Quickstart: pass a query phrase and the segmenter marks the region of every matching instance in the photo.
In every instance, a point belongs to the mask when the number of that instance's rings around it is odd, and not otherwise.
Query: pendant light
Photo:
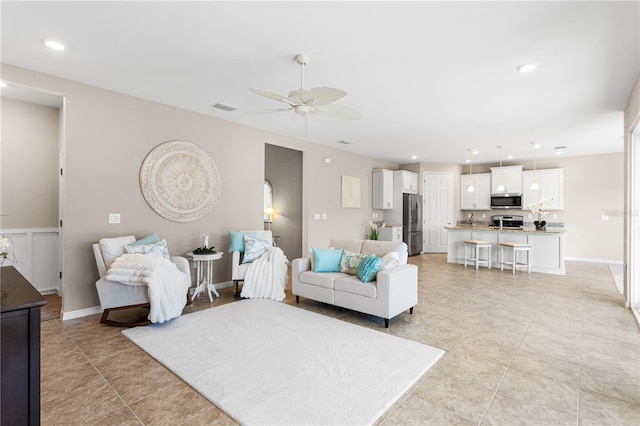
[[[470,182],[472,182],[468,185],[466,190],[469,192],[474,192],[475,190],[474,186],[473,185],[472,164],[471,155],[472,157],[472,151],[471,149],[467,149],[469,157],[469,172]]]
[[[502,146],[498,146],[498,147],[500,151],[500,182],[497,186],[496,188],[496,192],[505,192],[504,179],[504,175],[502,161]]]
[[[531,143],[533,150],[533,163],[534,167],[533,172],[533,181],[530,186],[531,191],[532,190],[538,190],[539,186],[536,179],[536,149],[540,146],[534,142],[531,142]]]

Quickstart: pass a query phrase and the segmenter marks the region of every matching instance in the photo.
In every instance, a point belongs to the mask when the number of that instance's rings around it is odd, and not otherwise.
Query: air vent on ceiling
[[[340,144],[348,145],[353,143],[345,140],[341,140],[337,142]]]
[[[229,112],[239,109],[239,107],[232,106],[227,104],[219,103],[215,103],[217,104],[210,105],[214,108]]]

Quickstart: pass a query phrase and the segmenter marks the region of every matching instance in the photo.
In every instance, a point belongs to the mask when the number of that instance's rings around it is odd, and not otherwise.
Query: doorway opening
[[[63,309],[63,237],[62,233],[64,148],[64,96],[5,81],[8,85],[2,88],[2,111],[3,115],[2,138],[1,192],[0,211],[2,215],[1,234],[11,242],[12,262],[3,262],[3,266],[13,266],[42,294],[52,299],[50,306],[55,312],[44,313],[43,318],[58,317]],[[37,199],[37,208],[33,207]]]
[[[629,198],[628,211],[624,213],[628,215],[628,231],[627,235],[628,241],[627,272],[626,276],[627,280],[627,284],[625,292],[633,313],[639,326],[640,324],[640,211],[640,122],[631,130],[629,149],[629,171],[628,190]]]
[[[302,257],[302,242],[303,156],[303,152],[269,144],[265,144],[265,196],[268,188],[270,194],[271,208],[268,212],[265,203],[264,222],[265,229],[270,229],[273,235],[274,243],[281,248],[289,260]]]

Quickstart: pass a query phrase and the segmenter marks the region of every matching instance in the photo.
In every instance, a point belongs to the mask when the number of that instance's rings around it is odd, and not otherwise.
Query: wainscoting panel
[[[58,228],[31,228],[27,229],[10,229],[0,230],[0,234],[12,240],[13,247],[9,251],[15,258],[9,257],[3,264],[4,266],[13,265],[40,293],[56,293],[61,294],[60,263],[59,244],[60,233]]]

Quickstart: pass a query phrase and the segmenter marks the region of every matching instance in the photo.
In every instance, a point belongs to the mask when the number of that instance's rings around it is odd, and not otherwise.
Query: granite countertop
[[[552,234],[563,233],[567,232],[566,228],[556,227],[549,227],[543,231],[539,231],[534,228],[536,227],[509,228],[505,228],[501,229],[498,227],[489,226],[485,225],[460,225],[456,226],[451,226],[445,227],[445,229],[452,230],[466,230],[485,231],[502,232],[525,233],[543,233]]]

